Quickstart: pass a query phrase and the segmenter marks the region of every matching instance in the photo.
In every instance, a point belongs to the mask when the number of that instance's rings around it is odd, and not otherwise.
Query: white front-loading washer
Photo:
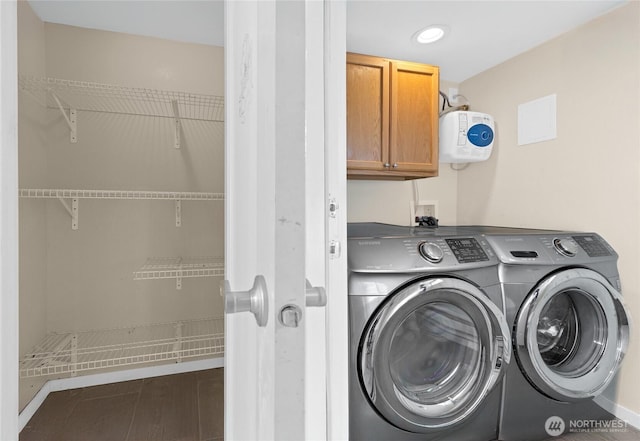
[[[468,227],[475,231],[483,233],[500,260],[500,277],[504,293],[505,316],[512,330],[512,343],[515,361],[509,367],[504,379],[504,397],[501,411],[499,439],[505,441],[536,441],[570,432],[606,430],[613,422],[613,416],[602,407],[603,399],[614,402],[616,375],[628,346],[629,334],[629,318],[620,293],[620,280],[617,268],[617,253],[599,234],[491,227]]]
[[[510,360],[511,352],[509,330],[503,317],[496,256],[483,238],[455,228],[442,227],[435,229],[400,227],[377,224],[348,224],[350,354],[349,361],[349,408],[350,440],[378,441],[383,440],[403,441],[418,440],[487,441],[496,439],[501,395],[501,378]]]

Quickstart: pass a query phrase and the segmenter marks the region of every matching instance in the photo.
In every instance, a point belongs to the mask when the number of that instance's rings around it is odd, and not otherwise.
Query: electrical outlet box
[[[410,201],[410,225],[415,225],[415,218],[418,216],[429,216],[433,217],[437,219],[437,209],[438,201],[426,201],[422,200],[417,202],[415,201]]]

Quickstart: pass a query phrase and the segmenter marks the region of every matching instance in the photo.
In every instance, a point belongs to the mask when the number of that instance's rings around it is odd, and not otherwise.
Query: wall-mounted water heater
[[[439,122],[439,163],[465,163],[483,161],[489,159],[494,141],[494,120],[492,116],[483,113],[470,111],[452,111],[441,116]]]

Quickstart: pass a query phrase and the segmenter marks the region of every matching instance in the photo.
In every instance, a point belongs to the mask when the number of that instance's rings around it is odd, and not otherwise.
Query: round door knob
[[[444,258],[444,253],[441,247],[434,243],[428,242],[424,242],[419,245],[419,251],[422,257],[429,261],[429,262],[436,263],[440,262]]]
[[[571,239],[565,238],[559,239],[561,238],[556,238],[553,242],[554,247],[556,251],[565,256],[569,257],[573,257],[577,254],[578,250],[577,246]]]

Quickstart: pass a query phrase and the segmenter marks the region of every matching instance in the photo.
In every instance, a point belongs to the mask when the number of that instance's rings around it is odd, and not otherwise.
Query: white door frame
[[[324,59],[325,89],[324,93],[325,105],[325,187],[328,201],[336,204],[334,213],[325,218],[326,238],[326,246],[330,248],[325,252],[327,297],[325,338],[327,342],[326,360],[327,372],[327,440],[348,440],[348,339],[347,252],[346,248],[347,228],[346,134],[346,0],[326,0],[324,4]]]
[[[17,123],[17,3],[13,1],[0,1],[0,229],[0,348],[0,440],[18,440],[18,270],[18,154]]]
[[[306,414],[319,416],[315,418],[307,417],[306,440],[342,440],[348,438],[348,375],[347,276],[346,251],[335,245],[346,243],[346,35],[346,3],[342,1],[311,1],[307,8],[307,33],[324,34],[322,41],[316,39],[307,49],[307,126],[308,146],[307,171],[307,276],[312,285],[326,286],[328,301],[325,309],[307,308],[306,402]]]

